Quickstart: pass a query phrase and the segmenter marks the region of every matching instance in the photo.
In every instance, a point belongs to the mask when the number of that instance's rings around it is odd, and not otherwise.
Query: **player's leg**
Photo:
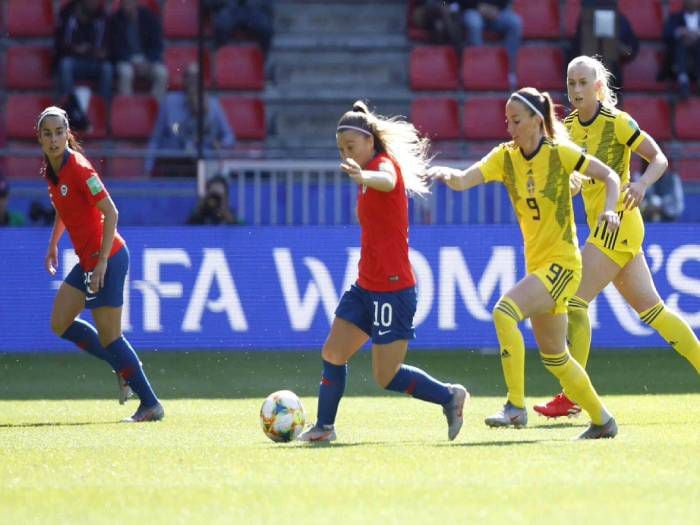
[[[152,421],[162,419],[164,414],[163,409],[148,380],[142,367],[141,361],[131,345],[121,332],[122,307],[102,306],[92,310],[92,312],[100,339],[105,349],[112,357],[115,363],[117,373],[129,386],[140,399],[140,405],[135,414],[127,422]]]
[[[369,340],[369,335],[355,324],[336,315],[332,324],[330,332],[321,352],[323,363],[323,369],[319,389],[316,423],[297,438],[302,441],[317,442],[323,442],[335,440],[336,436],[334,426],[339,404],[344,392],[347,374],[347,361]],[[349,301],[357,306],[357,297],[346,297],[352,292],[348,291],[344,296],[336,312],[341,311],[341,304],[343,308],[342,313],[347,313],[353,305],[348,305]]]
[[[54,300],[50,323],[52,331],[61,338],[71,341],[82,350],[99,359],[105,361],[115,368],[114,362],[100,343],[97,331],[90,323],[77,317],[85,307],[84,275],[80,266],[76,265],[61,285]]]
[[[655,329],[677,352],[688,360],[699,374],[700,372],[700,343],[690,326],[675,312],[667,308],[661,299],[656,289],[644,255],[640,253],[621,271],[614,281],[614,285],[625,299],[638,313],[643,322]]]
[[[372,361],[374,380],[384,389],[407,394],[415,398],[436,404],[441,405],[448,421],[448,439],[453,440],[460,431],[463,421],[463,408],[468,396],[466,389],[461,385],[453,385],[440,382],[421,369],[404,363],[408,345],[408,340],[400,339],[384,344],[373,344],[372,349]]]
[[[541,357],[545,367],[556,377],[567,394],[587,412],[591,418],[591,427],[579,437],[583,439],[614,437],[617,432],[617,428],[614,419],[600,399],[583,367],[570,356],[566,346],[566,339],[567,321],[565,313],[543,313],[531,317],[533,332],[539,347]]]
[[[582,260],[583,264],[581,281],[575,294],[568,301],[568,316],[567,339],[571,355],[584,369],[589,358],[592,334],[588,310],[589,303],[616,277],[622,268],[597,246],[587,241],[582,251]],[[577,415],[580,411],[579,407],[562,392],[546,403],[533,406],[535,411],[545,416],[555,418],[565,416]]]
[[[517,324],[524,319],[540,312],[551,310],[554,305],[554,301],[546,288],[536,276],[529,274],[521,280],[499,300],[493,311],[493,320],[499,344],[501,363],[508,392],[507,402],[499,412],[485,419],[486,425],[494,427],[508,426],[521,427],[527,425],[527,413],[525,407],[524,375],[525,371],[525,347],[523,337]]]

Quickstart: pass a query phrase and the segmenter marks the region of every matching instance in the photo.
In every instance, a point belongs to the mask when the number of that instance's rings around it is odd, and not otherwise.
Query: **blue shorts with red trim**
[[[413,321],[417,305],[417,297],[415,287],[412,287],[394,292],[371,292],[354,284],[343,295],[335,312],[336,316],[354,324],[370,336],[374,344],[387,344],[397,340],[409,340],[415,338],[415,331],[413,325]]]
[[[79,264],[75,265],[64,281],[85,294],[85,308],[92,309],[104,306],[119,307],[123,305],[123,293],[125,280],[129,265],[129,251],[125,245],[117,252],[108,259],[107,268],[104,281],[104,287],[96,294],[88,290],[88,285],[92,272],[85,272]]]

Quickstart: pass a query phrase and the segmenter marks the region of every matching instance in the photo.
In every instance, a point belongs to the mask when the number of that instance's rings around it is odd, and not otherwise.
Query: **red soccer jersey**
[[[373,158],[364,169],[370,171],[390,171],[396,173],[396,184],[393,190],[386,192],[379,191],[363,185],[358,192],[357,212],[362,231],[361,254],[359,265],[359,274],[358,285],[367,290],[377,292],[386,292],[404,289],[415,285],[415,278],[409,261],[408,234],[408,200],[399,166],[386,153],[380,153]]]
[[[79,152],[67,149],[63,164],[58,173],[58,184],[55,185],[47,179],[49,195],[52,203],[68,232],[82,268],[86,271],[92,271],[97,264],[103,236],[103,224],[104,218],[96,203],[109,195],[90,162]],[[124,246],[124,241],[116,231],[109,257],[110,257]]]

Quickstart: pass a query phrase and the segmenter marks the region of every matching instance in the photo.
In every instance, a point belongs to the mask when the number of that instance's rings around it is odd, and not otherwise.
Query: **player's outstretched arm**
[[[647,168],[642,176],[637,180],[627,184],[620,190],[625,194],[624,201],[626,209],[632,209],[638,206],[644,197],[647,188],[655,183],[664,173],[668,166],[668,160],[655,140],[648,135],[646,135],[645,139],[640,143],[635,152],[644,158],[648,163]]]
[[[620,180],[618,175],[608,166],[593,156],[587,155],[589,162],[585,175],[604,183],[606,187],[606,199],[605,208],[599,217],[599,222],[606,222],[610,230],[615,231],[619,226],[619,217],[616,212],[617,203],[619,199],[620,191]]]
[[[472,166],[464,170],[460,170],[444,166],[434,166],[428,169],[427,178],[431,181],[439,180],[443,182],[451,189],[457,191],[463,191],[484,183],[484,177],[480,169],[477,164],[473,164]]]
[[[393,190],[396,184],[396,173],[388,171],[375,171],[363,170],[356,161],[350,158],[346,158],[340,165],[341,170],[345,172],[349,177],[359,185],[363,185],[384,192],[388,192]]]

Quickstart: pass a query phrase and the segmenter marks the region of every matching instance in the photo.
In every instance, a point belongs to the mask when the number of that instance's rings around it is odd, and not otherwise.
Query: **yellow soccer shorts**
[[[579,266],[572,268],[555,262],[543,265],[530,273],[537,277],[544,285],[554,301],[554,308],[548,313],[555,314],[563,314],[567,312],[568,300],[575,295],[581,280],[581,267]]]
[[[606,224],[601,224],[591,228],[591,233],[585,242],[593,245],[619,266],[623,268],[638,254],[642,252],[642,245],[645,231],[642,217],[639,209],[623,210],[617,212],[620,217],[620,228],[614,232],[609,231]]]

